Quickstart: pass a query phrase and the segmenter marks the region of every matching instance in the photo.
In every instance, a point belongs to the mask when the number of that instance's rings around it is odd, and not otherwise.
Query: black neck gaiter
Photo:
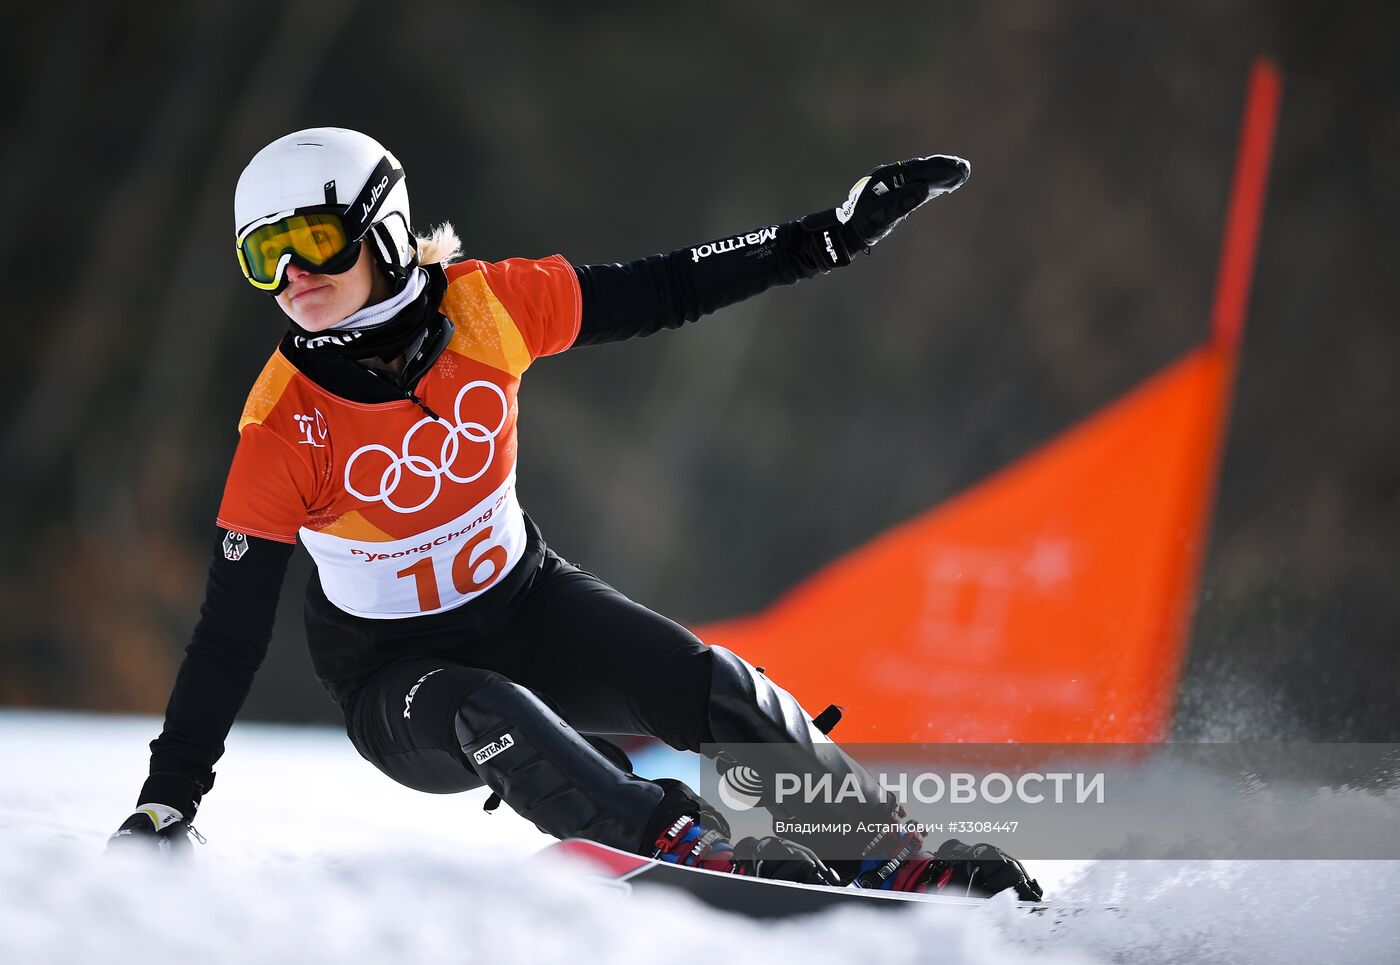
[[[375,327],[350,330],[307,331],[293,322],[289,322],[292,339],[297,348],[321,355],[333,355],[358,360],[377,358],[387,363],[401,356],[438,316],[438,309],[446,289],[446,278],[441,264],[425,267],[427,280],[421,293],[390,319]]]

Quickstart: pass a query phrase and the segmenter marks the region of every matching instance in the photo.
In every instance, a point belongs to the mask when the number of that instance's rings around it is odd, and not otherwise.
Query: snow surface
[[[1006,895],[973,910],[922,908],[898,916],[858,910],[779,924],[760,925],[701,907],[683,896],[651,892],[627,898],[580,880],[566,867],[524,860],[548,840],[508,810],[482,813],[483,791],[451,796],[424,795],[397,786],[360,758],[336,729],[237,725],[198,825],[209,841],[189,866],[105,857],[105,838],[131,811],[159,720],[0,710],[0,962],[16,965],[51,963],[257,963],[598,962],[936,962],[940,965],[1003,962],[1400,962],[1400,862],[1253,861],[1223,862],[1146,861],[1036,862],[1032,868],[1056,900],[1122,901],[1127,915],[1091,914],[1055,923],[1023,914]],[[694,761],[664,751],[638,760],[639,772],[694,778]],[[1345,821],[1357,801],[1322,799],[1333,820]],[[1389,808],[1400,828],[1400,806],[1393,797],[1371,797],[1365,806]]]

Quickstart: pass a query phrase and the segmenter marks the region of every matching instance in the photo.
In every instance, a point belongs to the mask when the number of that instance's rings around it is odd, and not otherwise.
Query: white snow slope
[[[209,841],[186,867],[105,858],[105,838],[131,811],[159,720],[0,710],[0,963],[121,963],[199,965],[218,963],[626,963],[735,962],[988,963],[1033,959],[1037,962],[1400,962],[1400,862],[1037,862],[1032,869],[1057,899],[1123,901],[1127,916],[1087,915],[1057,925],[1024,915],[1004,895],[973,911],[927,908],[896,916],[858,910],[767,926],[715,912],[677,895],[639,892],[628,899],[579,880],[566,868],[522,861],[548,841],[505,808],[489,816],[479,810],[485,793],[432,797],[400,788],[359,758],[342,734],[332,729],[237,725],[198,824]],[[693,765],[659,754],[637,768],[652,775]],[[1382,797],[1378,806],[1391,808],[1400,827],[1400,804]],[[1339,801],[1334,819],[1345,820],[1347,804]]]

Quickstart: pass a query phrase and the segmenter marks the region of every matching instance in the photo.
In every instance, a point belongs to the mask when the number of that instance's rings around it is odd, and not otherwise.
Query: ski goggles
[[[308,271],[319,274],[339,274],[353,267],[358,257],[358,238],[352,239],[342,217],[335,211],[312,212],[308,211],[255,227],[238,240],[237,256],[245,278],[257,289],[275,293],[285,287],[285,272],[288,264],[295,264]]]
[[[352,268],[358,259],[360,242],[373,224],[379,211],[393,186],[403,179],[404,172],[392,155],[386,155],[370,175],[360,193],[348,206],[336,203],[334,181],[326,183],[326,204],[301,208],[254,222],[243,229],[236,237],[236,254],[245,278],[256,288],[274,294],[280,293],[287,285],[285,276],[287,265],[294,264],[315,274],[340,274]]]

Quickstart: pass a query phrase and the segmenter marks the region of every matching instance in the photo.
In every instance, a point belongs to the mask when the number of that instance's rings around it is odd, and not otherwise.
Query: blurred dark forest
[[[794,2],[689,4],[279,3],[92,4],[60,1],[7,12],[0,247],[11,370],[4,391],[0,704],[160,711],[199,607],[219,496],[244,396],[283,329],[281,312],[242,280],[232,254],[232,190],[241,166],[269,139],[304,126],[343,125],[373,133],[405,163],[418,228],[450,218],[475,258],[563,254],[576,263],[625,260],[830,207],[874,163],[942,151],[974,162],[970,184],[921,212],[852,269],[753,300],[675,334],[567,354],[532,368],[522,395],[521,498],[559,552],[688,624],[756,611],[809,572],[1022,455],[1125,391],[1204,338],[1246,75],[1254,54],[1275,56],[1286,77],[1281,122],[1233,420],[1176,733],[1179,738],[1400,739],[1400,203],[1400,90],[1394,54],[1400,11],[1394,4],[1006,2],[897,5]],[[269,656],[244,717],[303,721],[336,719],[310,670],[298,621],[308,562],[298,550]]]

